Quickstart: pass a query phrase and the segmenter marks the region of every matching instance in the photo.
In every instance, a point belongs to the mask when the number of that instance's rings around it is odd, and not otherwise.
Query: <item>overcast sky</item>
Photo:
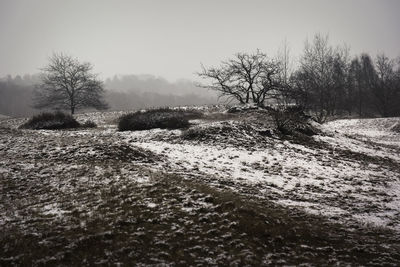
[[[311,38],[316,33],[328,33],[332,44],[350,44],[352,54],[367,52],[373,55],[379,52],[384,52],[391,57],[400,56],[400,1],[396,0],[302,0],[283,1],[251,0],[236,1],[232,0],[146,0],[140,1],[102,0],[0,0],[0,76],[33,73],[37,73],[46,63],[48,58],[54,52],[65,52],[84,61],[94,63],[95,71],[104,78],[119,74],[151,74],[164,77],[171,81],[182,78],[195,79],[195,72],[200,70],[200,62],[208,66],[213,65],[237,52],[251,52],[258,48],[270,55],[274,55],[285,38],[290,46],[292,55],[300,55],[307,37]]]

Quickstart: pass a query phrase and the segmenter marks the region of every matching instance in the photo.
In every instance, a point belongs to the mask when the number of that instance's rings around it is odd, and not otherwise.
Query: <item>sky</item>
[[[301,55],[306,38],[311,39],[316,33],[329,34],[330,44],[335,45],[346,44],[350,46],[352,55],[367,52],[373,55],[383,52],[390,57],[400,57],[400,0],[279,0],[274,1],[262,0],[141,0],[12,0],[0,0],[0,77],[7,75],[20,75],[38,73],[46,64],[51,54],[62,52],[94,65],[94,71],[104,79],[119,74],[150,74],[163,77],[170,81],[182,79],[198,80],[196,73],[201,70],[201,65],[214,66],[238,52],[253,52],[258,49],[274,57],[285,40],[289,45],[294,61]]]

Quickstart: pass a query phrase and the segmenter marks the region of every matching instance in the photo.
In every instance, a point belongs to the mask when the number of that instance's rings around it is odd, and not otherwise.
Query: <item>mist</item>
[[[194,82],[187,80],[179,80],[175,82],[170,82],[163,78],[150,75],[120,75],[105,80],[106,98],[113,110],[124,110],[157,107],[195,105],[217,104],[217,93],[197,86]]]
[[[400,56],[400,41],[399,18],[400,2],[391,0],[347,0],[332,1],[320,0],[290,1],[262,1],[258,0],[244,1],[185,1],[181,0],[159,1],[132,1],[120,0],[116,1],[92,0],[81,1],[73,0],[65,1],[43,0],[38,1],[22,0],[1,0],[0,5],[0,35],[2,39],[0,46],[0,77],[37,73],[47,62],[49,57],[55,52],[64,52],[85,61],[93,63],[102,80],[117,74],[150,74],[162,77],[172,82],[181,79],[196,80],[201,63],[208,65],[214,65],[238,52],[250,52],[258,48],[271,56],[276,53],[282,42],[286,39],[294,56],[300,56],[306,38],[311,38],[316,33],[328,33],[333,44],[350,44],[353,53],[357,54],[365,52],[373,56],[380,52],[384,52],[391,58]]]
[[[93,71],[104,81],[107,99],[111,109],[131,109],[169,105],[193,105],[217,103],[216,93],[198,87],[194,84],[201,81],[196,73],[201,70],[201,66],[215,66],[238,52],[250,52],[260,49],[271,57],[276,56],[284,41],[289,46],[294,65],[298,64],[305,42],[316,33],[328,34],[333,45],[347,44],[353,54],[367,53],[373,57],[382,52],[391,58],[400,57],[399,1],[386,0],[320,1],[313,0],[301,1],[209,1],[185,1],[181,0],[161,1],[104,1],[2,0],[0,4],[0,33],[2,40],[0,44],[1,114],[12,116],[30,115],[39,111],[32,108],[30,97],[37,82],[22,77],[36,76],[47,63],[52,54],[60,52],[73,56],[83,62],[90,62],[94,67]]]
[[[106,90],[105,99],[108,103],[111,110],[133,110],[146,108],[172,106],[203,105],[216,104],[218,100],[215,92],[202,88],[196,86],[195,82],[187,80],[179,80],[175,82],[170,82],[164,78],[151,75],[116,75],[112,78],[105,79],[104,86]],[[13,76],[9,75],[0,79],[0,114],[12,117],[25,117],[42,112],[40,110],[33,108],[33,95],[35,90],[35,86],[40,83],[40,74],[33,75]]]

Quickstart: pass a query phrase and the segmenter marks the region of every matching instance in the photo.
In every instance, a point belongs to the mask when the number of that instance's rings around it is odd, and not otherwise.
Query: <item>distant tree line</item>
[[[329,116],[342,115],[356,115],[360,117],[377,116],[387,117],[392,116],[400,116],[400,60],[390,59],[383,54],[378,54],[374,60],[366,53],[353,57],[349,56],[349,48],[345,46],[334,47],[329,44],[327,36],[316,34],[311,42],[306,41],[304,49],[296,69],[291,68],[289,50],[286,43],[278,56],[271,58],[258,50],[254,53],[237,53],[233,59],[222,62],[219,67],[202,67],[202,71],[198,73],[200,77],[207,79],[210,83],[199,85],[217,91],[221,97],[226,97],[243,104],[255,104],[261,106],[274,104],[280,107],[295,105],[313,114],[318,121],[323,122]]]
[[[195,105],[216,104],[216,95],[213,91],[199,90],[192,81],[182,80],[171,82],[161,78],[149,75],[121,75],[105,80],[104,85],[105,90],[104,99],[109,105],[111,110],[130,110],[157,107]],[[0,115],[5,115],[15,117],[21,117],[30,116],[41,112],[34,108],[35,86],[41,83],[41,77],[38,73],[34,75],[12,76],[9,75],[0,79]]]
[[[112,108],[121,110],[138,109],[142,109],[152,107],[181,106],[184,105],[195,105],[216,104],[217,97],[214,91],[206,90],[199,90],[195,83],[189,80],[179,80],[174,82],[170,82],[163,78],[150,75],[119,75],[105,80],[106,98]]]
[[[40,79],[38,75],[26,75],[22,76],[18,75],[14,77],[8,75],[8,76],[0,80],[0,114],[10,116],[17,116],[15,117],[30,115],[36,112],[32,106],[32,97],[34,88],[34,84],[38,83]]]

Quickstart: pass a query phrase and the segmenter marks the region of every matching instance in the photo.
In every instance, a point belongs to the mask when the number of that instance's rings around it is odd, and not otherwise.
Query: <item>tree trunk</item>
[[[70,97],[70,107],[71,115],[74,115],[75,111],[75,108],[74,99],[71,95]]]
[[[358,109],[359,107],[359,113],[358,111],[360,119],[362,116],[362,93],[360,88],[359,90],[359,94],[358,92],[359,98],[359,105]]]

